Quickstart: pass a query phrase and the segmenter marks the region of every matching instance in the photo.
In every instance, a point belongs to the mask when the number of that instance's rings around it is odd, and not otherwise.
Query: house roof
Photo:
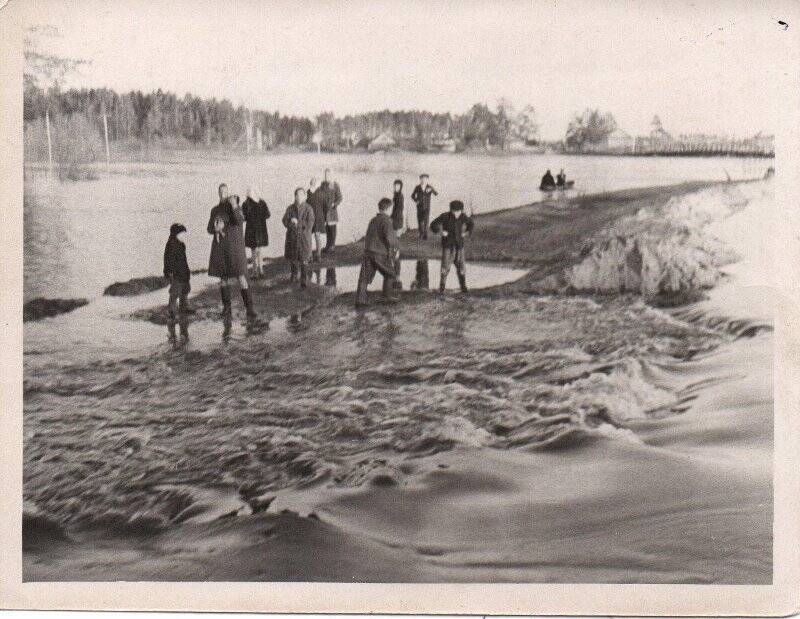
[[[370,143],[371,145],[374,144],[378,145],[383,144],[388,144],[386,145],[394,144],[395,140],[388,133],[384,132],[379,135],[373,140]]]

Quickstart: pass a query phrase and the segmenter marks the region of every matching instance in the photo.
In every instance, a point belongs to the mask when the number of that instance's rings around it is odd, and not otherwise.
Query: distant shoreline
[[[291,147],[280,148],[251,153],[219,147],[181,147],[160,145],[149,147],[140,151],[125,149],[115,151],[112,147],[111,164],[107,171],[106,163],[100,160],[72,165],[64,177],[70,180],[93,180],[102,172],[119,173],[118,166],[161,164],[190,164],[199,161],[226,161],[294,154],[318,154],[322,156],[357,156],[372,155],[376,157],[395,154],[412,155],[507,158],[528,157],[566,157],[570,158],[591,157],[648,158],[746,159],[773,160],[775,155],[757,154],[748,155],[696,152],[674,153],[616,153],[610,152],[580,153],[532,150],[467,149],[456,152],[416,151],[396,148],[391,150],[371,152],[365,149],[317,152],[313,150]],[[23,168],[28,171],[47,171],[47,161],[24,160]]]

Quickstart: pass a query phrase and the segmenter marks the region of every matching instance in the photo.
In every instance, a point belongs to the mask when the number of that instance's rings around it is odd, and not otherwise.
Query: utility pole
[[[249,110],[245,114],[245,119],[246,145],[246,151],[249,155],[251,151],[252,131],[252,125],[251,116]]]
[[[49,110],[46,110],[46,130],[48,149],[48,174],[52,175],[53,162],[52,161],[52,146],[49,114]]]
[[[108,134],[107,115],[104,108],[103,115],[103,121],[105,142],[106,160],[106,165],[107,171],[110,170],[110,155]]]

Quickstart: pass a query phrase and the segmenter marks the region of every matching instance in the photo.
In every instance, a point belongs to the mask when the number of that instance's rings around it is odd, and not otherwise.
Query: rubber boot
[[[328,227],[327,236],[327,253],[332,255],[335,254],[337,227],[336,225]]]
[[[445,292],[446,282],[446,275],[441,275],[440,279],[439,290],[440,294]]]
[[[230,291],[227,286],[222,286],[220,289],[223,306],[223,316],[226,318],[230,318],[232,313],[231,304],[231,300]]]
[[[300,264],[300,288],[307,288],[307,280],[308,270],[306,264]]]
[[[468,289],[466,283],[466,278],[465,274],[458,274],[458,278],[462,294],[463,293],[467,293]]]
[[[248,319],[249,318],[255,318],[257,315],[253,307],[252,298],[249,288],[241,288],[241,296],[245,306]]]
[[[290,278],[290,282],[294,282],[297,281],[298,276],[297,271],[297,267],[296,263],[292,262],[290,265],[291,272]]]
[[[313,256],[313,260],[316,262],[322,261],[321,260],[321,255],[319,250],[314,250]]]

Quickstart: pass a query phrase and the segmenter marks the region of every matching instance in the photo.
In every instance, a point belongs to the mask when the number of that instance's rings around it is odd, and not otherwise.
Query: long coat
[[[312,233],[314,226],[314,212],[312,208],[306,201],[299,205],[293,203],[288,206],[282,220],[283,224],[287,229],[284,255],[287,260],[294,262],[309,262],[312,254]],[[296,224],[291,221],[293,218],[297,220]]]
[[[247,262],[242,227],[244,217],[240,207],[234,208],[227,200],[212,208],[206,232],[213,235],[209,261],[208,275],[223,278],[232,278],[247,274]],[[218,218],[223,222],[224,227],[221,233],[216,233],[214,224]]]
[[[391,213],[391,217],[395,231],[402,229],[404,224],[404,197],[402,191],[393,193],[393,205]]]
[[[307,202],[313,209],[315,220],[313,231],[317,233],[326,233],[326,220],[322,194],[319,187],[317,189],[313,191],[310,188],[307,193]]]
[[[332,184],[324,180],[319,187],[318,191],[322,199],[326,222],[329,226],[338,222],[338,206],[342,201],[342,195],[340,187],[338,183],[334,181]]]
[[[246,246],[252,248],[268,246],[269,239],[266,220],[271,216],[268,206],[264,200],[256,201],[249,197],[242,203],[242,209],[246,224],[245,231],[245,242]]]

